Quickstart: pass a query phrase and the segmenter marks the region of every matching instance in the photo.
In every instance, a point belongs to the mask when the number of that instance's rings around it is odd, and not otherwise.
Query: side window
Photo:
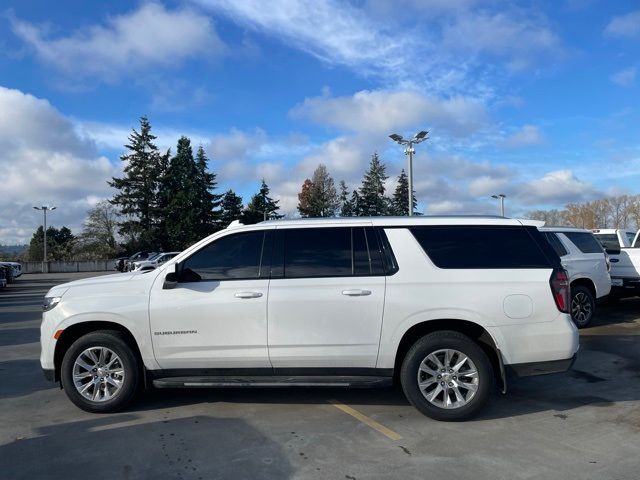
[[[620,246],[619,241],[616,234],[600,234],[595,236],[604,249],[619,250]]]
[[[284,278],[334,277],[345,276],[351,276],[353,271],[351,236],[351,228],[299,228],[282,230],[285,238],[284,245],[285,250],[284,257]]]
[[[262,252],[266,234],[271,232],[255,231],[229,235],[216,240],[199,250],[182,263],[180,281],[223,280],[256,279],[261,278],[261,273]],[[264,273],[262,277],[267,277]]]
[[[528,268],[551,268],[552,264],[536,241],[533,235],[537,235],[541,242],[544,242],[537,230],[530,232],[525,228],[521,227],[485,226],[439,226],[437,227],[415,227],[410,229],[414,236],[435,265],[440,268],[461,269],[505,269]],[[553,251],[549,250],[553,256]]]
[[[628,245],[632,246],[633,247],[636,234],[633,232],[624,232],[626,233]]]
[[[551,232],[543,232],[543,235],[552,247],[557,254],[561,257],[567,255],[568,252],[560,240],[555,233]]]
[[[602,253],[603,251],[602,247],[598,241],[595,238],[593,234],[585,232],[562,232],[571,242],[575,244],[578,249],[583,253]]]

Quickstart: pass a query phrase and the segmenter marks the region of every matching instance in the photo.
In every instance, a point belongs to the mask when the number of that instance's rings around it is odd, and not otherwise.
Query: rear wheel
[[[83,336],[74,342],[65,354],[61,367],[61,381],[66,394],[73,403],[83,410],[91,412],[114,412],[122,409],[131,402],[137,391],[140,377],[139,366],[136,356],[119,331],[97,331]]]
[[[591,323],[595,310],[595,301],[593,295],[589,289],[583,286],[579,285],[571,288],[571,317],[573,321],[578,328],[585,328]]]
[[[422,413],[437,420],[456,421],[467,419],[479,412],[487,402],[494,386],[494,376],[490,361],[481,347],[467,336],[455,331],[441,331],[429,334],[421,338],[410,348],[403,362],[400,375],[403,390],[409,401]]]

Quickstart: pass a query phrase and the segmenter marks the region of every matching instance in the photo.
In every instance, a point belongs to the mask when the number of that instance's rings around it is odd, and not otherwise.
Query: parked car
[[[72,402],[90,412],[111,412],[124,408],[134,397],[141,384],[163,388],[249,386],[384,386],[398,378],[409,401],[422,413],[440,420],[462,420],[475,414],[489,401],[496,379],[506,392],[507,372],[525,376],[564,371],[570,367],[578,350],[578,334],[569,314],[569,282],[556,253],[537,229],[541,222],[500,218],[464,217],[369,218],[319,219],[269,221],[249,226],[233,226],[204,239],[150,273],[90,278],[56,286],[46,294],[41,332],[41,364],[47,379],[59,381]]]
[[[596,304],[607,299],[611,289],[611,279],[609,273],[610,264],[607,260],[607,255],[604,250],[591,231],[582,229],[563,227],[544,227],[539,229],[560,257],[563,268],[568,272],[570,284],[571,298],[570,313],[575,324],[580,328],[584,328],[590,324],[596,311]]]
[[[131,270],[134,271],[141,271],[152,270],[163,264],[178,255],[181,252],[168,252],[164,253],[160,253],[146,260],[137,261],[133,263]]]
[[[11,263],[13,262],[0,262],[0,266],[4,267],[5,273],[5,277],[7,284],[10,284],[14,282],[16,277],[16,269]]]
[[[0,266],[0,288],[3,289],[7,287],[7,278],[6,268],[8,268],[1,265]]]
[[[158,254],[158,252],[154,252],[140,251],[129,257],[126,263],[126,270],[129,271],[133,270],[133,264],[138,261],[146,260],[152,258]]]
[[[612,285],[611,296],[613,300],[624,297],[636,296],[640,295],[640,250],[638,240],[638,236],[640,232],[616,229],[595,229],[593,232],[596,238],[601,244],[610,257],[611,267],[610,273]]]
[[[0,262],[0,264],[8,266],[11,268],[12,272],[11,271],[12,280],[21,276],[22,272],[22,266],[20,263],[16,262]]]
[[[119,271],[121,272],[125,272],[127,267],[128,259],[130,257],[120,257],[115,260],[114,265],[114,269]]]

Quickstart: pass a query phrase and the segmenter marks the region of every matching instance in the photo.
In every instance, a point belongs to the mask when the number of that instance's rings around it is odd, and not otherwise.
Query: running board
[[[157,388],[182,388],[235,387],[383,387],[392,385],[393,381],[392,377],[366,376],[247,376],[243,377],[221,376],[203,376],[201,377],[173,377],[153,379],[153,386]]]

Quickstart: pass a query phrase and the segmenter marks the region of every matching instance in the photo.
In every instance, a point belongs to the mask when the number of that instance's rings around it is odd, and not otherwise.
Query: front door
[[[375,368],[379,344],[385,291],[385,279],[382,269],[382,261],[378,251],[371,246],[378,243],[372,228],[359,227],[323,227],[314,228],[277,229],[268,304],[269,331],[268,336],[270,358],[274,368],[290,370],[292,374],[299,368],[314,368],[321,372],[331,369]]]
[[[268,267],[262,254],[266,241],[270,239],[271,231],[267,230],[252,231],[227,234],[217,238],[177,265],[178,285],[171,289],[163,289],[164,274],[155,282],[150,299],[150,322],[153,347],[157,362],[164,369],[271,369],[267,348],[267,321]]]

